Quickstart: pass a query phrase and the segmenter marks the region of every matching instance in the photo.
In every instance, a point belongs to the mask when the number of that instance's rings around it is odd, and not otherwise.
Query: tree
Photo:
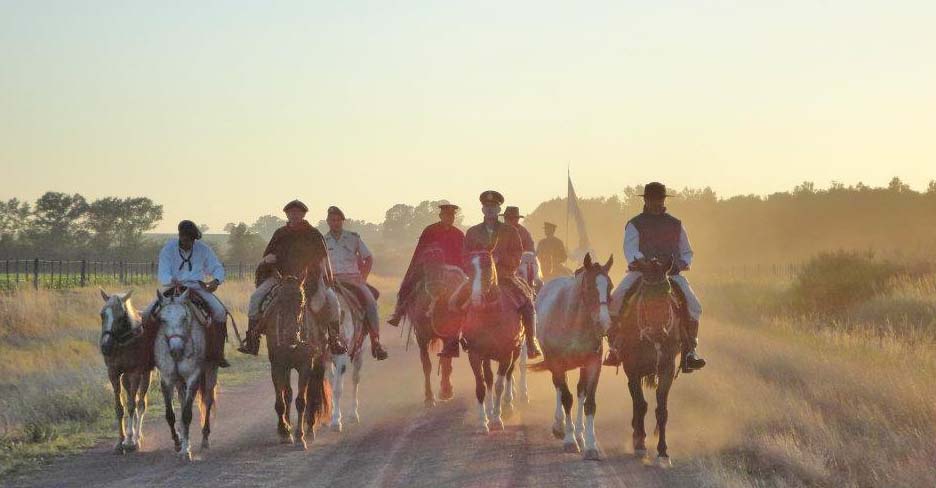
[[[122,199],[113,197],[104,197],[89,204],[85,226],[92,233],[90,250],[100,255],[108,255],[128,259],[143,243],[143,234],[147,231],[152,230],[162,218],[162,206],[154,203],[151,199],[143,197]]]
[[[927,194],[934,195],[936,195],[936,180],[931,180],[928,185],[927,190]]]
[[[81,222],[88,210],[88,205],[84,197],[79,194],[70,195],[58,192],[47,192],[37,200],[34,207],[33,216],[27,229],[25,235],[31,246],[35,251],[51,257],[57,257],[68,256],[72,250],[79,249],[85,246],[88,234]]]
[[[0,201],[0,252],[6,255],[15,255],[19,242],[18,242],[29,223],[30,211],[30,205],[26,202],[21,202],[17,198],[13,198],[5,202]]]
[[[268,241],[272,236],[275,231],[286,224],[286,220],[273,215],[267,215],[259,217],[250,227],[249,230],[254,233],[259,234],[264,239]]]
[[[900,193],[912,191],[909,185],[902,182],[898,177],[894,177],[888,184],[888,190],[894,192]]]
[[[245,223],[242,222],[237,224],[229,223],[225,226],[225,230],[229,233],[228,242],[228,249],[226,255],[226,260],[231,263],[250,263],[257,262],[262,256],[265,246],[263,238],[259,235],[251,231]]]

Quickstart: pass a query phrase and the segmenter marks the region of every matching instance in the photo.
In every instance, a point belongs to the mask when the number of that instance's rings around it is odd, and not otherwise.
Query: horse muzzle
[[[185,346],[184,342],[181,337],[177,336],[172,336],[168,338],[168,346],[170,354],[174,360],[178,361],[182,356],[184,352]]]
[[[100,344],[100,348],[102,355],[106,356],[110,356],[112,354],[114,347],[114,337],[110,334],[106,334],[101,337]]]

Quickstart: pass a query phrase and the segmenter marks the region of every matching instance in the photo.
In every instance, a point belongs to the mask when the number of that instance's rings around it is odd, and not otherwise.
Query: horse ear
[[[101,296],[106,303],[109,299],[109,297],[107,294],[103,289],[104,288],[99,288],[99,289]]]
[[[131,297],[133,293],[133,289],[130,289],[123,297],[123,301],[128,301]]]
[[[156,293],[156,302],[160,305],[162,305],[164,300],[163,294],[157,288]]]
[[[609,271],[613,264],[614,260],[613,255],[611,255],[608,260],[603,267],[604,272],[606,273]]]
[[[584,267],[589,269],[592,265],[592,259],[590,255],[590,253],[586,253],[585,257],[584,258]]]

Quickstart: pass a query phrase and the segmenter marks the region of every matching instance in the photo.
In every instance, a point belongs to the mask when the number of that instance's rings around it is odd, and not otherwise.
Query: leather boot
[[[328,338],[327,342],[329,350],[332,355],[340,355],[348,352],[347,347],[343,342],[340,336],[340,325],[338,321],[332,321],[327,324],[327,330]]]
[[[688,320],[684,328],[686,335],[686,339],[684,345],[682,368],[682,373],[690,373],[696,370],[702,369],[706,365],[706,361],[697,354],[696,350],[698,343],[698,336],[699,322],[694,320]]]
[[[225,359],[226,323],[216,323],[211,325],[213,337],[212,352],[211,351],[212,358],[210,359],[217,361],[219,368],[226,368],[230,367],[230,363]]]
[[[400,325],[402,319],[404,314],[404,308],[399,303],[394,311],[392,315],[386,322],[391,325],[396,327]]]
[[[371,340],[371,349],[373,357],[377,360],[380,361],[386,360],[388,358],[388,354],[379,341],[379,335],[375,332],[371,332],[370,336]]]
[[[541,356],[542,352],[536,336],[536,316],[535,311],[532,306],[525,306],[520,310],[521,318],[524,326],[527,349],[527,357],[530,359],[535,359]]]
[[[248,326],[244,343],[238,348],[239,352],[246,354],[257,356],[259,352],[260,340],[259,320],[254,318],[249,318]]]

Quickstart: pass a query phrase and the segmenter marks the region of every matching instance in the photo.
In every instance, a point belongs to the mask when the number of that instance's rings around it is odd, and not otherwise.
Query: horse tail
[[[656,373],[652,373],[647,375],[642,378],[642,382],[644,386],[648,388],[653,389],[657,388],[659,382],[658,377]]]
[[[443,342],[441,338],[435,337],[430,340],[428,345],[428,349],[429,353],[433,354],[437,354],[441,352],[443,348]]]
[[[333,405],[332,394],[332,389],[329,381],[325,374],[325,368],[323,362],[320,360],[314,363],[308,391],[308,409],[311,418],[310,427],[311,427],[331,417]]]
[[[208,388],[208,371],[207,369],[201,373],[201,375],[196,392],[195,399],[202,418],[202,423],[205,423],[205,413],[207,410],[207,400],[209,397],[213,398],[212,404],[217,403],[217,397],[216,393],[217,387],[217,381],[212,387],[210,391]]]

